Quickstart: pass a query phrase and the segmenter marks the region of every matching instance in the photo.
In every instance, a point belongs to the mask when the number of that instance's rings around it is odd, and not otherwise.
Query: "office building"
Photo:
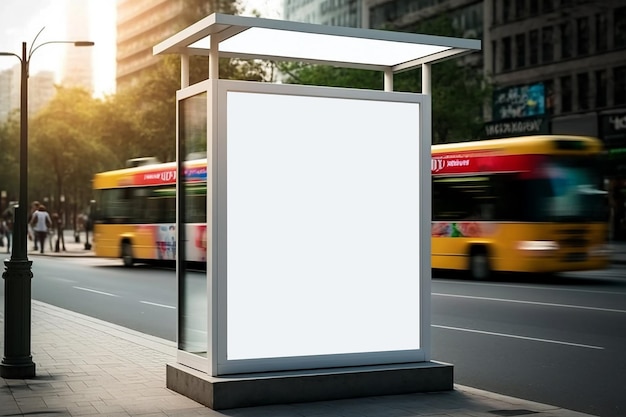
[[[154,57],[152,50],[155,45],[181,30],[216,11],[226,13],[234,13],[235,2],[225,1],[203,2],[188,2],[184,0],[117,0],[117,52],[116,79],[117,91],[121,91],[136,82],[145,71],[155,67],[162,57]]]
[[[189,24],[190,21],[184,0],[117,0],[117,55],[116,78],[117,90],[120,91],[136,82],[141,73],[155,66],[161,57],[154,57],[152,51],[153,46],[177,32]],[[205,16],[198,16],[194,21]]]
[[[68,87],[81,87],[92,93],[94,89],[93,72],[93,58],[94,48],[85,48],[75,47],[68,45],[65,50],[65,56],[61,80],[61,85]],[[68,0],[67,7],[67,32],[66,39],[71,40],[88,40],[93,38],[90,35],[90,22],[88,8],[89,3],[83,0]]]
[[[283,19],[285,20],[334,26],[357,27],[361,27],[361,20],[363,1],[359,0],[283,0]]]
[[[12,109],[10,100],[11,94],[12,79],[13,71],[10,69],[0,71],[0,123],[6,122],[10,113]]]
[[[0,123],[6,122],[11,112],[19,111],[21,103],[21,65],[17,64],[11,68],[0,72]],[[46,106],[56,93],[54,72],[50,71],[41,71],[35,74],[31,74],[29,78],[29,97],[28,104],[29,114],[32,118],[39,110]]]

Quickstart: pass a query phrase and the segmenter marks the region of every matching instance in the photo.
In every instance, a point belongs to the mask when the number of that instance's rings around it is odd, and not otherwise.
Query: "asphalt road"
[[[620,417],[626,415],[626,299],[626,266],[617,266],[610,270],[561,275],[550,279],[521,279],[515,276],[501,277],[495,281],[475,282],[452,276],[444,277],[437,274],[432,284],[432,359],[455,364],[455,383],[606,417]],[[121,267],[118,260],[101,260],[90,258],[38,258],[33,259],[33,298],[48,303],[169,340],[175,340],[176,312],[176,284],[174,271],[137,266],[131,270]]]
[[[453,363],[455,367],[455,382],[513,396],[555,405],[595,415],[619,417],[626,415],[626,361],[626,269],[622,266],[611,270],[588,273],[565,274],[549,279],[522,279],[513,276],[486,283],[455,279],[435,279],[432,286],[433,359]]]

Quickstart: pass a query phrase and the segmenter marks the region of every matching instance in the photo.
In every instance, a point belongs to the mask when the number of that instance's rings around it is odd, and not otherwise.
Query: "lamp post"
[[[80,41],[49,41],[32,48],[42,30],[36,35],[28,52],[26,42],[22,42],[22,52],[21,56],[14,53],[0,52],[0,56],[13,56],[19,58],[21,65],[20,137],[19,203],[15,208],[14,235],[11,258],[5,262],[5,270],[2,276],[5,282],[4,347],[4,353],[0,368],[0,377],[18,379],[35,377],[35,364],[32,359],[30,350],[31,340],[31,297],[32,261],[28,261],[27,250],[27,226],[28,206],[27,201],[28,179],[28,88],[29,66],[33,53],[39,48],[45,45],[55,43],[70,43],[76,46],[93,46],[94,42]]]

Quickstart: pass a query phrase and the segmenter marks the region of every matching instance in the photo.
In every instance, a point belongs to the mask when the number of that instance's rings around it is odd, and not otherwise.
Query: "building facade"
[[[11,94],[11,87],[13,82],[12,77],[14,72],[10,69],[0,71],[0,123],[6,122],[12,109],[10,100]]]
[[[12,68],[0,72],[0,123],[6,122],[11,112],[19,110],[21,103],[21,65],[17,64]],[[29,92],[28,107],[29,115],[34,115],[49,103],[56,93],[55,82],[55,74],[51,71],[41,71],[29,77]]]
[[[363,1],[359,0],[283,0],[283,19],[285,20],[334,26],[357,27],[361,27],[362,19],[361,20]]]
[[[120,91],[134,83],[138,78],[140,73],[155,66],[160,59],[152,54],[152,47],[177,32],[183,27],[181,16],[185,5],[183,0],[117,0],[117,33],[116,80],[117,90]]]
[[[92,94],[94,90],[93,63],[93,58],[94,48],[89,48],[69,46],[66,49],[61,80],[61,85],[69,87],[80,87],[85,89]],[[88,8],[89,3],[82,0],[69,0],[67,3],[67,32],[66,39],[71,40],[88,40],[92,39],[90,32],[90,22]]]

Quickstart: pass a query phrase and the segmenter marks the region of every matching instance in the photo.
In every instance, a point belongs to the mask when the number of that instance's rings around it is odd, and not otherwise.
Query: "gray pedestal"
[[[274,372],[236,375],[225,377],[214,377],[180,364],[167,364],[166,375],[166,383],[167,387],[200,403],[214,410],[253,406],[317,401],[372,396],[453,390],[453,365],[435,362],[420,362],[416,363],[322,369],[300,371]]]

